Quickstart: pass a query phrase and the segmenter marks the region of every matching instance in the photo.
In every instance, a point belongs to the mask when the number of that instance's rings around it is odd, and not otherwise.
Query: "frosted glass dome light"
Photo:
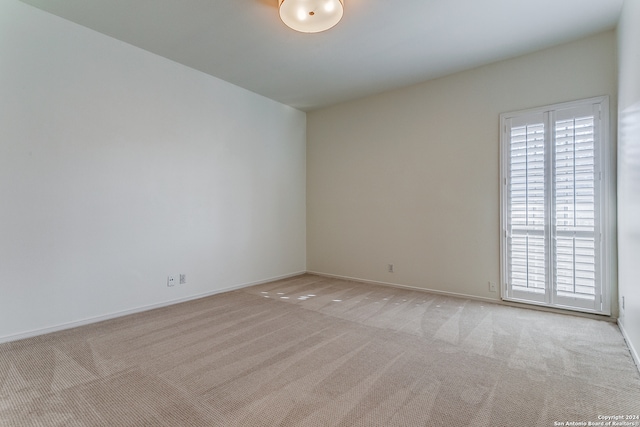
[[[279,12],[281,20],[289,27],[297,31],[307,33],[315,33],[327,30],[333,27],[341,20],[344,10],[343,0],[279,0]]]

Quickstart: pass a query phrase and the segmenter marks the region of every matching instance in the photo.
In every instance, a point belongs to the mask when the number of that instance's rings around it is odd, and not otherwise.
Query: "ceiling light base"
[[[344,5],[343,0],[279,0],[279,15],[284,24],[297,31],[305,33],[315,33],[325,31],[335,26],[342,18],[344,10]]]

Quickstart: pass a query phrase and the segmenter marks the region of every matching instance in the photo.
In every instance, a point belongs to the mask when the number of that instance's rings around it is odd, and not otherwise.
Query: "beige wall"
[[[618,175],[619,275],[619,290],[620,300],[624,297],[624,309],[620,309],[620,323],[638,364],[640,366],[640,281],[640,0],[626,0],[624,5],[618,30],[619,56],[619,101],[620,121],[619,128]]]
[[[391,92],[309,113],[307,119],[307,262],[310,271],[496,299],[500,294],[489,292],[488,281],[499,282],[499,113],[600,95],[610,95],[612,105],[616,106],[616,38],[614,32],[606,32],[586,39]],[[389,263],[395,264],[395,273],[386,272]]]

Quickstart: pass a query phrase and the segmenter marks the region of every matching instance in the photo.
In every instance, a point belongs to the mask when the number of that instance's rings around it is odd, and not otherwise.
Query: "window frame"
[[[500,280],[501,296],[503,300],[583,312],[606,315],[611,315],[611,298],[615,276],[615,255],[613,249],[615,234],[615,194],[613,142],[610,120],[609,97],[605,95],[500,114]],[[596,178],[594,184],[598,186],[596,216],[601,218],[595,223],[600,235],[599,249],[600,254],[598,279],[600,287],[600,309],[589,309],[559,304],[555,301],[556,285],[553,281],[554,262],[550,251],[546,261],[546,281],[544,301],[536,301],[510,296],[508,280],[509,276],[509,240],[508,229],[509,195],[510,129],[506,128],[509,120],[523,120],[526,116],[542,115],[545,125],[545,164],[551,161],[550,154],[554,147],[553,126],[547,126],[552,122],[555,111],[584,107],[599,107],[599,116],[594,134],[597,134],[595,151],[596,163]],[[554,196],[552,167],[545,166],[545,206],[551,204],[551,200]],[[552,210],[545,207],[545,214],[549,216],[545,230],[545,236],[550,237],[553,233],[546,227],[552,227]],[[545,243],[550,248],[551,242]]]

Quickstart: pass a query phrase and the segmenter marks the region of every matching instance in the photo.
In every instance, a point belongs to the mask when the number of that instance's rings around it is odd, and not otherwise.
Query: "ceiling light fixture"
[[[289,27],[297,31],[307,33],[315,33],[327,30],[336,25],[342,19],[344,6],[343,0],[279,0],[279,14],[282,21]]]

